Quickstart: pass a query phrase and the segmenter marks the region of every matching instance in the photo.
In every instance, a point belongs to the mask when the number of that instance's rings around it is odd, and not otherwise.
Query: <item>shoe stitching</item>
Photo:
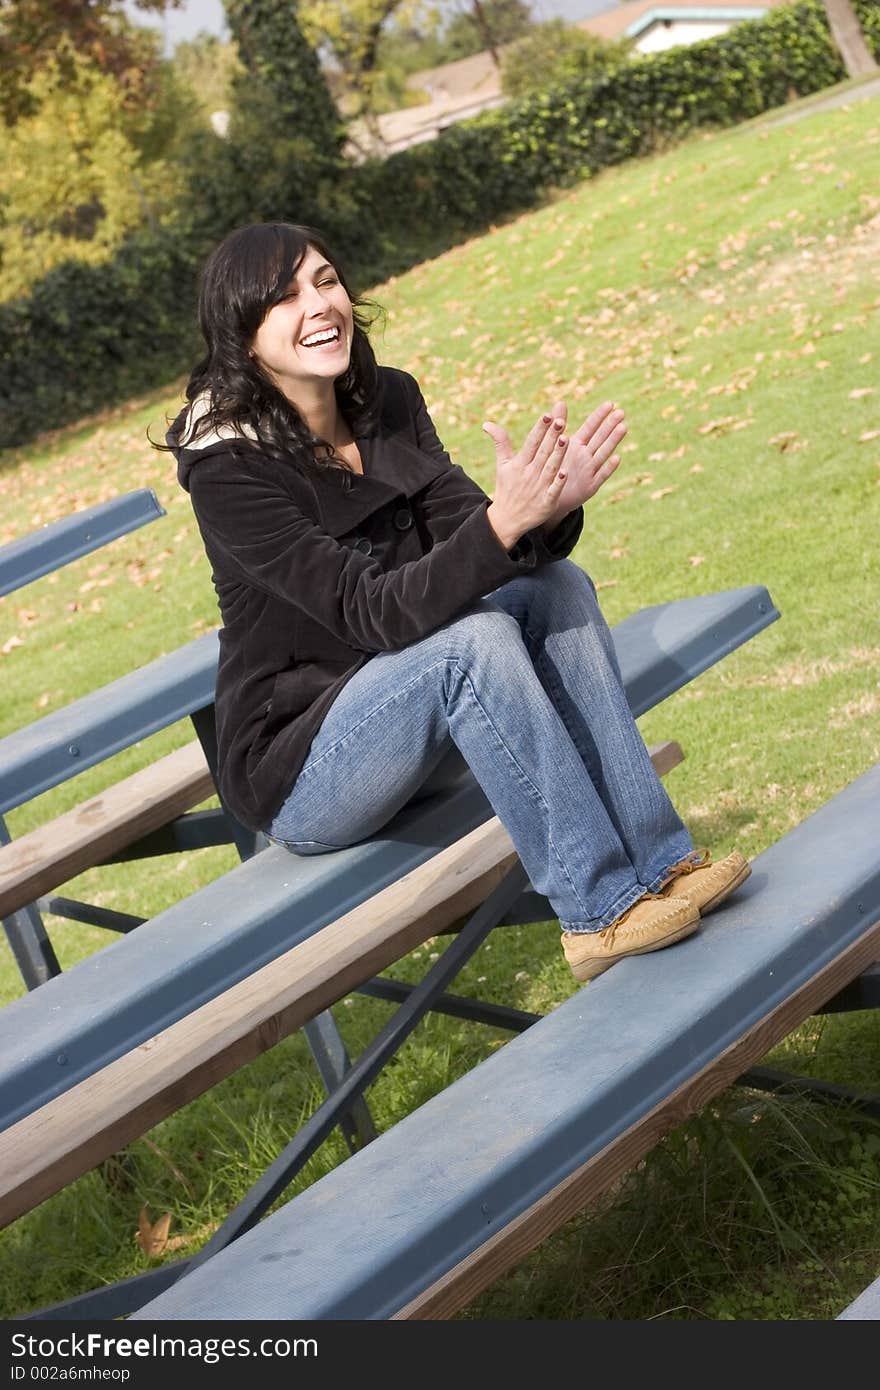
[[[610,954],[617,931],[627,925],[627,920],[636,906],[640,903],[651,900],[670,902],[660,894],[650,894],[645,895],[624,912],[616,921],[600,932],[592,933],[564,933],[567,939],[589,935],[594,935],[601,938],[604,950],[593,958],[603,958],[606,953]],[[631,927],[634,940],[643,939],[646,932],[653,931],[662,924],[680,917],[680,906],[691,906],[683,899],[678,901],[678,906],[651,921]],[[689,925],[691,919],[686,919],[680,925]],[[591,958],[587,956],[581,958],[580,963]]]

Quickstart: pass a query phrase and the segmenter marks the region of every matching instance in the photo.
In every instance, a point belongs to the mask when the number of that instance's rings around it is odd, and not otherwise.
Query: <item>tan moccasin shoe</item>
[[[561,940],[565,957],[578,981],[584,982],[592,979],[626,956],[654,951],[690,935],[699,928],[699,911],[686,900],[649,893],[641,898],[605,929],[597,932],[563,932]]]
[[[740,852],[735,851],[716,863],[712,863],[708,850],[695,851],[699,857],[686,860],[672,868],[669,876],[660,890],[661,896],[685,899],[702,914],[706,914],[720,904],[746,880],[752,871],[749,863]]]

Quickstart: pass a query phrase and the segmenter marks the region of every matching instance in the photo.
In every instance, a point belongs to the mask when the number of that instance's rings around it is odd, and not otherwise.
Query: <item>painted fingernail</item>
[[[542,417],[542,422],[546,425],[550,425],[552,417],[548,414],[544,414]]]
[[[564,481],[566,477],[566,473],[561,470],[556,474],[559,481]]]
[[[553,422],[555,428],[560,429],[564,428],[564,420],[559,418],[555,418]]]
[[[557,447],[563,447],[567,446],[568,440],[563,434],[557,439]]]

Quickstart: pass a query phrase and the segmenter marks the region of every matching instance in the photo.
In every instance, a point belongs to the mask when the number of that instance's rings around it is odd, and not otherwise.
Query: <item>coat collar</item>
[[[435,458],[419,449],[407,435],[406,429],[390,429],[381,422],[374,433],[357,437],[364,473],[344,475],[335,470],[323,477],[317,491],[323,515],[322,524],[331,535],[339,536],[355,528],[364,519],[396,499],[413,497],[449,467],[445,460]]]

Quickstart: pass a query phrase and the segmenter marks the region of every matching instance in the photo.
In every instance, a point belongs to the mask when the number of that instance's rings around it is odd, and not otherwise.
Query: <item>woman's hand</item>
[[[565,458],[566,478],[558,496],[556,510],[545,525],[544,530],[549,531],[569,512],[593,496],[619,465],[620,459],[616,451],[627,432],[623,411],[610,402],[605,402],[596,409],[571,436]],[[566,417],[565,402],[558,402],[553,408],[553,416],[564,421]]]
[[[548,521],[557,514],[566,483],[566,470],[562,466],[566,457],[568,439],[564,432],[564,418],[547,414],[541,417],[530,432],[522,448],[516,454],[507,432],[489,421],[482,428],[494,441],[496,452],[496,480],[493,498],[487,513],[490,525],[504,548],[509,550],[525,532]]]

